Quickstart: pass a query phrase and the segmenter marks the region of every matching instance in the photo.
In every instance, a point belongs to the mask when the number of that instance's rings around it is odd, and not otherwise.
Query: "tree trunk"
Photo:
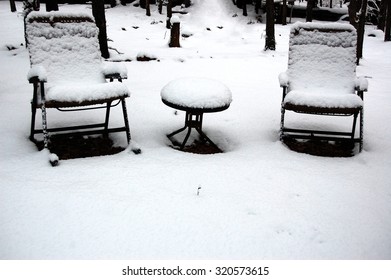
[[[104,0],[93,0],[92,3],[92,12],[95,19],[96,24],[99,29],[99,34],[98,36],[100,47],[102,57],[107,58],[109,58],[110,55],[109,55],[107,39],[106,21],[105,17]]]
[[[47,12],[52,11],[57,11],[59,10],[58,5],[58,4],[57,0],[50,0],[52,1],[47,0],[46,3],[46,10]]]
[[[244,1],[243,5],[242,9],[243,7],[243,16],[248,16],[247,7],[247,5],[245,1]]]
[[[35,11],[39,11],[40,9],[40,0],[34,0],[33,3],[34,9]]]
[[[157,0],[159,1],[158,4],[158,10],[159,14],[162,14],[163,6],[163,0]]]
[[[377,28],[384,31],[385,25],[386,15],[387,5],[387,1],[389,0],[381,0],[381,4],[379,8],[380,8],[378,19],[378,21]]]
[[[274,19],[274,0],[266,0],[266,31],[265,46],[265,50],[275,50],[276,48],[275,35],[274,24],[275,26]]]
[[[260,9],[261,9],[261,7],[262,1],[260,0],[256,0],[255,5],[255,13],[258,14]]]
[[[180,37],[180,23],[178,22],[176,22],[172,24],[171,31],[171,36],[170,40],[169,47],[180,47],[180,41],[179,43]]]
[[[313,11],[315,0],[307,0],[306,17],[306,22],[312,22],[313,16]]]
[[[146,16],[151,16],[150,5],[150,0],[146,0]]]
[[[385,36],[384,41],[391,41],[391,5],[390,0],[388,0],[387,6],[386,19],[385,24],[385,28],[384,33],[385,31]]]
[[[110,0],[110,4],[111,8],[113,8],[117,6],[117,0]]]
[[[282,13],[282,25],[286,25],[287,23],[286,19],[287,17],[287,0],[283,0]]]
[[[17,11],[15,3],[15,0],[10,0],[10,6],[11,12],[16,12]]]
[[[171,24],[170,20],[171,22],[172,12],[172,0],[168,0],[167,5],[167,13],[166,28],[169,29],[171,28]]]
[[[357,30],[358,26],[357,15],[358,7],[357,9],[358,5],[357,0],[350,0],[348,8],[349,17],[349,21],[351,25],[353,25]]]
[[[363,45],[365,29],[366,14],[367,4],[367,0],[363,0],[361,6],[359,20],[357,32],[357,59],[356,64],[359,65],[359,61],[363,56]]]

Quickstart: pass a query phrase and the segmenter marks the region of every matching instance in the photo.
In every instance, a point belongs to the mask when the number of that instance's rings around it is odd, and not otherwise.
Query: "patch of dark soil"
[[[100,137],[92,137],[74,136],[70,137],[62,136],[52,136],[50,140],[50,151],[58,156],[60,160],[63,160],[77,158],[81,158],[99,156],[116,154],[124,150],[124,147],[117,147],[113,146],[113,142],[110,138]],[[40,141],[36,143],[39,150],[43,149],[43,141]]]
[[[196,140],[190,145],[189,146],[185,146],[183,150],[180,151],[197,154],[211,154],[222,153],[224,152],[217,147],[212,145],[207,142]],[[179,145],[175,145],[174,148],[180,150]]]
[[[321,140],[298,140],[287,137],[283,139],[283,143],[292,150],[297,152],[304,153],[312,155],[327,157],[350,157],[354,156],[354,147],[355,147],[354,143],[345,141],[332,142]]]

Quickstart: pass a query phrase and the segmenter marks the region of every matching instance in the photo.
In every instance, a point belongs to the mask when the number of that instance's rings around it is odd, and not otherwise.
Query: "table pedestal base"
[[[176,145],[180,146],[180,149],[183,150],[189,137],[191,133],[192,128],[194,128],[200,135],[205,142],[209,142],[212,146],[220,150],[215,143],[213,143],[211,139],[207,137],[205,133],[202,130],[203,113],[201,112],[186,112],[185,126],[167,135],[167,136],[171,141],[174,145]],[[172,137],[177,134],[185,130],[188,129],[188,131],[182,143],[181,144],[177,142],[172,140]]]

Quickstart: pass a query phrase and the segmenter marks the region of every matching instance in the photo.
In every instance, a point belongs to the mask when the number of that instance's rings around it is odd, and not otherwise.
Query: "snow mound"
[[[161,91],[161,95],[162,99],[171,103],[184,107],[208,109],[211,109],[229,106],[232,100],[232,93],[225,85],[218,81],[204,78],[179,78],[181,79],[174,80],[168,83]]]

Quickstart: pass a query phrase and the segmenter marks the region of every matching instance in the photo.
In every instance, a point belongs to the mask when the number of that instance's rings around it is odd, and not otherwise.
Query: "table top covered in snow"
[[[200,110],[204,112],[216,112],[224,110],[228,108],[232,100],[232,94],[228,87],[218,81],[205,78],[181,78],[169,82],[161,91],[162,102],[171,107],[181,110]]]

